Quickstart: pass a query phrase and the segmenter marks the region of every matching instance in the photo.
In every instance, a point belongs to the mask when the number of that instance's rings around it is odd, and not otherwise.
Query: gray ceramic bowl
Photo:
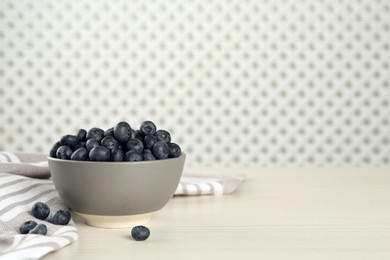
[[[111,228],[130,227],[139,224],[146,224],[150,219],[152,214],[165,206],[173,196],[179,183],[183,169],[186,156],[184,152],[180,157],[162,160],[134,162],[100,162],[64,160],[48,157],[49,167],[54,184],[61,198],[70,209],[84,218],[87,224],[93,226]]]

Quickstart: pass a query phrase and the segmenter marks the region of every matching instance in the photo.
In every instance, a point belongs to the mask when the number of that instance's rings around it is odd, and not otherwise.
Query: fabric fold
[[[0,237],[0,259],[38,259],[48,253],[59,249],[74,242],[78,239],[77,229],[72,219],[69,224],[65,226],[51,224],[49,221],[36,219],[31,213],[32,206],[39,201],[46,203],[49,207],[52,214],[61,209],[66,210],[67,208],[60,198],[51,180],[34,179],[27,177],[6,173],[0,173],[0,191],[0,226],[1,230]],[[24,222],[30,220],[34,220],[39,224],[41,223],[47,225],[48,231],[47,236],[31,234],[20,234],[19,228]]]

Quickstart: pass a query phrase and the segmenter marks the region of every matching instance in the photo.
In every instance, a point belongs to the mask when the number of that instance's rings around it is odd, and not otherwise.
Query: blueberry
[[[103,139],[104,135],[104,131],[102,129],[95,127],[93,128],[92,128],[88,131],[86,136],[87,140],[92,139],[98,142],[99,142]]]
[[[143,159],[143,157],[141,153],[137,151],[133,150],[129,150],[131,151],[126,152],[123,158],[124,161],[142,161]]]
[[[70,222],[71,218],[71,215],[69,211],[63,210],[58,210],[53,216],[50,221],[52,224],[59,225],[66,225]]]
[[[87,131],[84,129],[79,129],[79,130],[76,136],[77,136],[78,143],[79,142],[85,142],[87,140],[86,135],[87,135]]]
[[[131,138],[132,139],[136,138],[135,139],[143,140],[143,137],[140,131],[141,130],[136,130],[132,129]]]
[[[57,150],[56,154],[56,158],[62,159],[69,160],[73,152],[71,148],[69,146],[63,145],[64,146],[60,146]]]
[[[155,135],[154,135],[149,134],[145,136],[143,141],[145,149],[152,149],[153,145],[157,142],[157,139]]]
[[[110,161],[118,162],[123,161],[123,157],[124,155],[122,150],[120,149],[116,149],[111,151],[111,156]]]
[[[134,150],[140,152],[142,152],[144,148],[143,142],[140,140],[136,138],[133,138],[129,140],[126,144],[127,149],[130,150]]]
[[[65,135],[61,137],[60,142],[61,145],[66,145],[70,147],[74,147],[78,142],[77,136],[73,135]]]
[[[52,147],[49,154],[50,154],[51,157],[56,158],[56,153],[58,149],[61,145],[59,141],[55,143]]]
[[[100,143],[97,141],[93,139],[89,139],[88,141],[87,139],[86,146],[87,150],[89,151],[93,149],[95,147],[100,146]]]
[[[71,160],[84,161],[88,159],[88,155],[89,153],[87,149],[85,148],[80,148],[76,150],[72,153],[72,154],[70,158]]]
[[[143,160],[145,161],[156,160],[151,151],[152,150],[146,149],[143,152]]]
[[[162,141],[166,143],[169,143],[171,141],[171,137],[169,132],[165,130],[161,130],[161,129],[157,131],[155,135],[156,135],[157,141]]]
[[[32,213],[35,218],[42,220],[46,219],[49,215],[50,213],[50,209],[47,204],[46,204],[42,202],[37,202],[33,205],[32,209]]]
[[[117,150],[118,149],[119,149],[123,151],[125,150],[126,146],[126,144],[119,143],[118,146]]]
[[[162,141],[157,141],[154,145],[152,149],[152,152],[154,156],[158,159],[164,159],[168,158],[169,154],[169,148],[168,144]]]
[[[117,149],[119,144],[117,140],[116,141],[115,137],[111,136],[107,136],[103,138],[100,143],[101,143],[101,145],[106,147],[110,150],[112,150]]]
[[[123,143],[128,141],[130,138],[132,133],[130,125],[126,122],[122,121],[123,122],[119,122],[114,128],[114,135],[115,137],[118,141]]]
[[[169,157],[172,158],[179,157],[181,154],[181,150],[180,146],[175,143],[170,143],[168,144],[169,148]]]
[[[145,121],[141,124],[140,131],[141,135],[143,136],[150,135],[148,134],[153,135],[156,133],[156,128],[155,124],[151,121]]]
[[[104,132],[104,137],[110,136],[114,136],[114,128],[113,127],[108,129]]]
[[[29,233],[29,231],[33,229],[38,225],[37,222],[33,221],[34,220],[30,220],[25,222],[20,226],[19,230],[21,234],[25,234]]]
[[[144,226],[140,225],[132,228],[131,232],[131,236],[137,241],[143,241],[147,239],[150,235],[150,229]]]
[[[38,224],[35,228],[30,231],[29,234],[35,234],[46,235],[47,233],[47,228],[45,224]]]
[[[76,150],[80,148],[86,148],[86,142],[84,141],[82,141],[80,142],[73,147],[73,150]]]
[[[107,147],[103,146],[99,146],[92,148],[89,153],[89,157],[91,161],[109,161],[110,159],[110,151]]]

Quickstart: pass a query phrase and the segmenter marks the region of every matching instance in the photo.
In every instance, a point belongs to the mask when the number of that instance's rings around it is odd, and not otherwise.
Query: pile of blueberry
[[[63,210],[58,210],[54,215],[50,216],[50,209],[46,203],[40,202],[36,202],[33,206],[31,212],[34,217],[38,219],[43,220],[48,219],[49,222],[56,225],[67,225],[71,219],[71,215],[69,211]],[[20,226],[19,230],[21,234],[36,234],[47,235],[47,227],[44,223],[38,224],[35,220],[30,220],[25,222]]]
[[[155,160],[179,157],[181,154],[181,149],[178,144],[171,142],[171,136],[169,132],[161,129],[157,130],[156,125],[151,121],[144,121],[138,130],[134,129],[126,122],[122,121],[105,131],[99,128],[95,127],[88,130],[80,129],[76,135],[65,135],[61,137],[60,141],[56,142],[50,151],[50,157],[68,160],[88,161],[111,161],[115,162],[128,161],[144,161]]]

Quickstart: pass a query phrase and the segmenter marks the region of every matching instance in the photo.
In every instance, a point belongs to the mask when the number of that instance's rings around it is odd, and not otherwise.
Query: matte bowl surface
[[[165,206],[173,196],[179,183],[183,171],[186,154],[183,152],[180,157],[161,160],[134,162],[102,162],[80,161],[65,160],[48,157],[49,167],[54,184],[60,196],[66,205],[73,211],[83,216],[95,216],[104,218],[107,223],[111,217],[117,217],[121,219],[134,215],[139,217],[159,210]]]

